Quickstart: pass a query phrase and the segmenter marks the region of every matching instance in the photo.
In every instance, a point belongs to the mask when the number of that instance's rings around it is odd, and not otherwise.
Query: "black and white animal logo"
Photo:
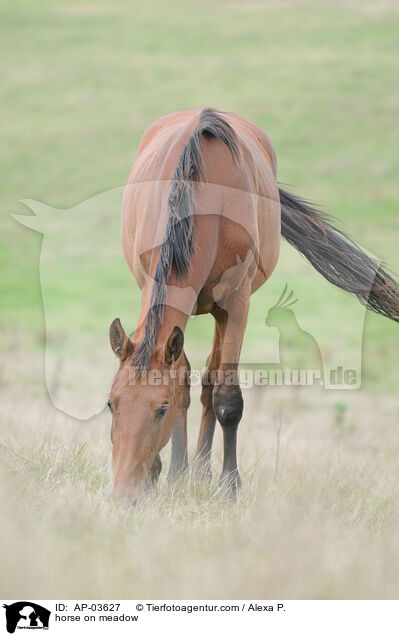
[[[48,629],[50,616],[51,612],[47,609],[37,604],[30,601],[20,601],[9,605],[5,604],[3,606],[6,611],[6,627],[8,632],[13,634],[17,628],[20,629]]]

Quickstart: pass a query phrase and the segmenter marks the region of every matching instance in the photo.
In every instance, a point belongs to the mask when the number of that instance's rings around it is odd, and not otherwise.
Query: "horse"
[[[365,306],[395,321],[399,321],[399,284],[354,242],[333,225],[332,218],[278,186],[276,154],[269,137],[255,124],[237,115],[205,108],[171,113],[154,122],[144,133],[139,144],[138,153],[124,191],[121,222],[121,244],[126,261],[141,290],[141,307],[138,324],[131,338],[116,317],[109,329],[110,343],[119,363],[109,394],[108,406],[112,414],[112,494],[135,501],[148,485],[155,484],[161,471],[160,451],[172,437],[171,463],[167,479],[173,480],[187,469],[187,410],[190,404],[190,365],[184,350],[184,333],[189,316],[210,313],[215,321],[213,344],[202,379],[202,415],[194,466],[205,476],[211,476],[210,459],[216,418],[223,430],[223,465],[219,484],[226,497],[235,499],[241,483],[237,462],[237,430],[243,411],[243,400],[238,377],[239,359],[248,316],[250,296],[269,279],[278,261],[281,236],[292,245],[332,284],[355,295]]]

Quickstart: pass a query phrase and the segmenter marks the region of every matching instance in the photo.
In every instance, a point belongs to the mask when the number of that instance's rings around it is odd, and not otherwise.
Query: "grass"
[[[362,363],[362,388],[355,392],[268,390],[260,395],[255,389],[245,393],[246,409],[240,429],[240,462],[244,486],[237,506],[223,505],[216,490],[221,461],[220,430],[216,442],[213,484],[184,479],[171,491],[164,481],[137,509],[129,510],[106,498],[110,456],[109,421],[105,414],[83,423],[61,414],[50,404],[44,376],[44,341],[49,369],[62,356],[73,362],[73,381],[62,396],[76,406],[89,395],[105,395],[114,364],[107,340],[108,325],[117,314],[130,332],[139,312],[139,293],[122,259],[118,239],[119,201],[101,194],[122,186],[132,165],[141,133],[154,119],[172,110],[209,105],[237,112],[265,128],[277,151],[280,181],[331,211],[358,241],[397,270],[399,135],[395,82],[399,69],[399,3],[347,1],[220,2],[184,0],[137,2],[20,1],[0,4],[0,20],[3,45],[0,117],[2,132],[0,200],[1,332],[0,396],[1,507],[6,512],[0,529],[3,597],[171,598],[396,598],[399,580],[394,564],[398,555],[398,404],[397,325],[361,310],[356,303],[330,286],[288,246],[284,246],[275,275],[253,298],[243,354],[248,361],[259,355],[261,345],[272,359],[278,349],[278,331],[265,326],[265,316],[287,282],[300,300],[295,307],[299,325],[317,338],[328,365]],[[78,216],[78,234],[62,220],[46,272],[46,290],[41,294],[38,259],[47,239],[17,224],[10,214],[30,214],[20,199],[38,200]],[[187,352],[193,366],[201,366],[210,350],[212,325],[208,316],[192,319],[187,331]],[[190,452],[192,456],[199,420],[198,396],[195,389],[190,415]],[[283,413],[278,463],[276,422]]]
[[[94,424],[82,424],[60,414],[56,415],[32,387],[19,405],[9,400],[7,387],[2,387],[2,424],[0,436],[1,471],[0,503],[5,514],[1,528],[2,571],[9,574],[0,583],[2,597],[83,598],[396,598],[399,592],[399,578],[396,565],[398,554],[398,495],[399,441],[396,400],[385,397],[378,400],[352,392],[347,400],[346,421],[337,424],[335,395],[306,390],[269,394],[247,390],[245,418],[240,428],[240,458],[243,486],[237,505],[223,502],[216,483],[221,466],[221,434],[217,431],[212,483],[196,481],[190,473],[170,488],[166,480],[168,453],[164,453],[164,469],[157,492],[149,493],[138,507],[132,509],[106,498],[110,457],[109,418],[105,412]],[[192,458],[200,413],[197,389],[190,412],[190,454]],[[14,362],[22,375],[27,371]],[[37,371],[38,359],[31,361]]]

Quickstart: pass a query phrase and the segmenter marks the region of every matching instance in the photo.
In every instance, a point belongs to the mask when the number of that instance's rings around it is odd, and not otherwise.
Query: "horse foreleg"
[[[168,474],[168,480],[172,481],[188,468],[187,438],[187,412],[190,402],[190,392],[189,377],[190,367],[187,358],[185,357],[184,372],[179,374],[179,381],[183,380],[183,385],[178,387],[177,402],[176,419],[172,435],[172,443],[171,462]]]
[[[220,478],[220,486],[228,498],[235,498],[237,491],[241,485],[241,481],[237,464],[237,434],[238,426],[242,416],[243,408],[243,403],[242,394],[238,382],[231,385],[223,382],[215,386],[213,393],[213,403],[216,416],[222,427],[224,452],[222,472]]]
[[[172,443],[171,462],[168,474],[168,480],[172,481],[182,473],[188,467],[187,452],[187,419],[186,412],[180,412],[177,416],[172,435]]]
[[[223,433],[224,454],[222,471],[220,479],[220,485],[227,497],[235,499],[237,491],[241,484],[237,463],[237,434],[238,426],[242,416],[243,408],[243,402],[241,389],[239,385],[238,365],[247,319],[249,307],[249,299],[248,286],[244,284],[240,289],[234,291],[228,302],[224,304],[219,316],[219,320],[223,325],[221,329],[222,336],[220,362],[218,378],[212,394],[213,406],[217,418],[221,425]]]

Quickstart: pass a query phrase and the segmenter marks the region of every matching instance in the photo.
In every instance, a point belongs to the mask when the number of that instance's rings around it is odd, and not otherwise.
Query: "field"
[[[190,472],[171,489],[166,482],[169,448],[163,453],[164,470],[157,490],[133,510],[106,497],[111,453],[109,413],[81,421],[57,410],[53,404],[57,392],[75,406],[108,382],[116,363],[107,342],[108,324],[118,314],[127,330],[133,331],[139,308],[139,294],[121,257],[117,233],[118,199],[108,206],[106,191],[119,191],[130,169],[142,131],[156,118],[173,110],[210,105],[252,119],[269,133],[277,152],[280,182],[329,210],[358,242],[397,271],[399,136],[396,78],[399,74],[399,1],[350,1],[262,0],[254,2],[128,1],[35,2],[0,3],[1,33],[5,54],[1,61],[2,166],[0,234],[1,291],[0,444],[1,566],[0,595],[7,598],[398,598],[399,514],[398,325],[363,310],[353,300],[328,285],[290,248],[284,245],[276,274],[253,298],[243,356],[253,362],[261,345],[271,361],[278,350],[278,332],[265,327],[265,316],[287,282],[299,299],[297,317],[300,325],[318,339],[326,365],[346,364],[361,369],[361,389],[324,391],[315,387],[248,388],[244,393],[245,409],[239,432],[239,457],[243,486],[237,505],[223,503],[216,484],[221,465],[221,432],[216,433],[212,483],[197,481]],[[20,199],[29,199],[37,211],[39,200],[56,209],[97,210],[96,232],[86,235],[83,216],[79,240],[71,246],[91,263],[74,260],[68,275],[56,258],[50,265],[46,291],[39,265],[42,235],[20,226],[10,215],[31,214]],[[194,368],[202,367],[213,339],[210,318],[194,318],[188,328],[186,350]],[[57,375],[57,359],[74,356],[82,348],[93,353],[91,373],[80,359],[73,368],[80,380],[65,392]],[[200,420],[199,388],[193,388],[189,419],[189,450],[192,457]],[[64,254],[61,234],[52,255]],[[47,369],[55,369],[51,386]]]

